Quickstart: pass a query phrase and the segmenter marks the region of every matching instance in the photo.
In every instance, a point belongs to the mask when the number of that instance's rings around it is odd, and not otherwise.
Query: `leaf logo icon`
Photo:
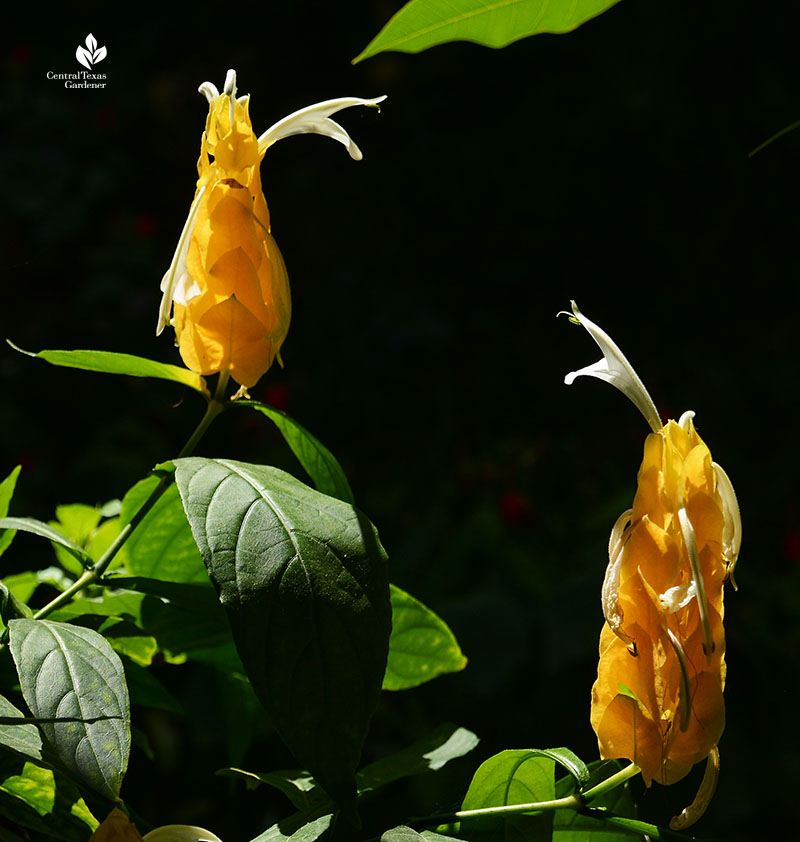
[[[97,41],[90,32],[85,39],[85,46],[78,46],[76,52],[76,57],[79,63],[88,69],[91,69],[93,65],[103,60],[107,54],[107,50],[105,46],[97,47]]]

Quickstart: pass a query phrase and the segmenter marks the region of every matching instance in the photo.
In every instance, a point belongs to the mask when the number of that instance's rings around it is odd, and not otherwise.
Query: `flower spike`
[[[260,166],[268,146],[288,135],[313,132],[326,135],[345,145],[353,159],[361,160],[361,152],[344,129],[329,118],[339,110],[356,105],[375,107],[386,97],[366,100],[352,97],[327,101],[293,113],[259,137],[254,133],[249,112],[249,95],[238,96],[236,71],[228,70],[221,92],[212,82],[204,82],[198,89],[208,102],[208,113],[201,143],[196,191],[169,267],[161,282],[162,298],[158,316],[157,335],[169,324],[175,327],[176,341],[185,366],[201,375],[227,374],[245,390],[254,385],[276,360],[281,363],[280,349],[287,335],[291,314],[291,299],[287,271],[271,231],[269,210],[261,187]]]
[[[604,357],[594,364],[567,374],[563,381],[570,386],[577,377],[586,375],[595,377],[613,385],[629,398],[639,410],[648,422],[652,430],[656,432],[662,428],[662,422],[655,406],[645,387],[633,368],[619,348],[605,332],[580,312],[576,303],[572,301],[572,321],[583,326],[590,334],[602,351]]]

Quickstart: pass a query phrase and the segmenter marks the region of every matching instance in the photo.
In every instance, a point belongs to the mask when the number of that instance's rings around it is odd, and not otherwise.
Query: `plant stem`
[[[88,586],[101,583],[103,575],[123,545],[162,495],[169,487],[174,479],[174,472],[166,472],[161,475],[158,483],[137,512],[121,530],[115,539],[92,568],[88,569],[68,588],[35,613],[33,619],[42,619],[72,599],[75,595]],[[214,396],[208,403],[204,416],[176,458],[182,458],[191,454],[212,422],[225,409],[225,394],[230,372],[225,371],[220,374]]]
[[[584,799],[578,792],[571,795],[563,798],[545,801],[481,808],[470,810],[462,810],[449,813],[438,814],[411,820],[413,824],[444,824],[465,819],[530,812],[563,809],[579,810],[584,806]]]
[[[636,764],[632,763],[583,793],[577,792],[565,797],[553,800],[457,811],[450,813],[433,815],[422,818],[416,818],[410,821],[416,825],[438,825],[473,818],[563,809],[582,810],[590,801],[599,797],[619,786],[641,772]]]
[[[639,774],[641,770],[634,762],[630,764],[593,787],[582,793],[586,803],[614,789]]]

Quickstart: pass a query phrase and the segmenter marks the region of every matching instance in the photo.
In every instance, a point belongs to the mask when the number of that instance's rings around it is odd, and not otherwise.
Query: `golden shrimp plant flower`
[[[237,96],[235,71],[228,71],[222,93],[209,81],[199,87],[209,102],[209,111],[201,144],[196,191],[172,261],[161,283],[162,298],[156,334],[172,323],[183,362],[191,370],[203,375],[226,372],[244,388],[253,386],[278,358],[288,331],[291,313],[290,289],[285,265],[271,232],[269,213],[261,185],[260,166],[266,150],[278,140],[298,133],[319,133],[343,143],[352,158],[360,161],[362,153],[342,127],[330,115],[353,106],[376,107],[385,97],[372,99],[344,98],[322,102],[291,114],[257,137],[249,114],[249,96]]]
[[[732,485],[695,429],[692,411],[663,424],[648,392],[623,354],[606,333],[583,315],[573,301],[573,320],[582,325],[602,349],[603,359],[564,378],[568,385],[579,375],[595,376],[617,387],[633,401],[650,425],[632,508],[622,514],[613,528],[609,544],[609,561],[602,590],[602,605],[605,619],[600,638],[598,675],[592,691],[591,720],[603,759],[626,758],[638,765],[645,783],[671,784],[683,778],[697,762],[707,759],[707,772],[695,802],[673,821],[673,828],[686,827],[701,815],[713,793],[718,765],[717,745],[724,729],[725,640],[723,624],[723,584],[732,580],[741,538],[741,519]]]

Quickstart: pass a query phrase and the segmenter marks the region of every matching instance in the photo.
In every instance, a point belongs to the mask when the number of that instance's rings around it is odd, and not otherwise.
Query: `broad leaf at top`
[[[353,506],[319,493],[279,469],[226,460],[193,457],[176,460],[176,480],[196,542],[228,615],[239,654],[255,692],[296,758],[352,818],[356,793],[355,772],[372,713],[378,700],[386,663],[391,617],[385,554],[374,527]]]
[[[564,33],[573,30],[586,21],[602,13],[620,0],[410,0],[389,21],[374,39],[352,62],[356,63],[384,51],[420,52],[433,46],[452,41],[468,41],[495,48],[503,47],[519,39],[539,33]]]
[[[62,720],[41,723],[40,727],[66,767],[83,782],[101,794],[113,800],[117,798],[127,765],[130,746],[130,723],[128,693],[121,661],[105,639],[91,629],[48,620],[16,619],[9,622],[10,648],[19,675],[23,696],[33,715],[42,720]]]

